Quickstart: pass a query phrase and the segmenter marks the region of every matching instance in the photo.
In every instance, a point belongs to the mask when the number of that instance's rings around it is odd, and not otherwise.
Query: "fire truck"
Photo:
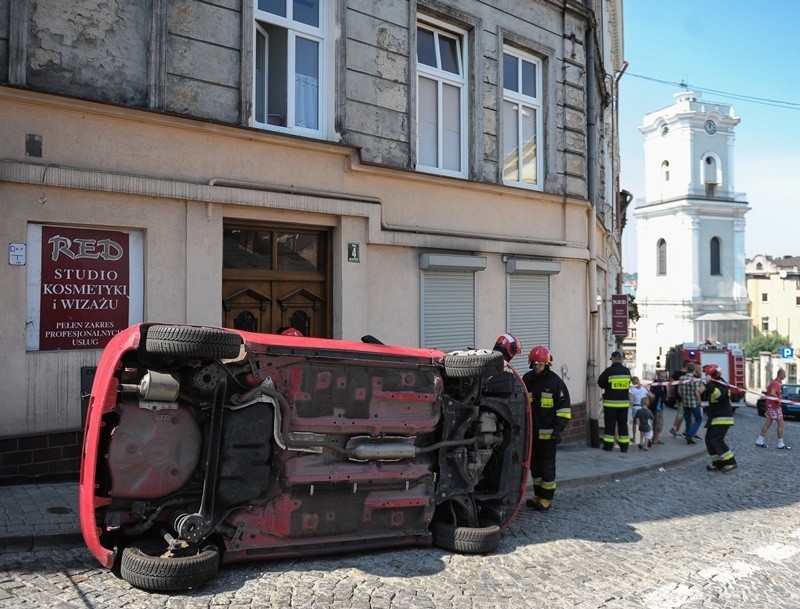
[[[680,369],[685,361],[691,361],[703,366],[710,364],[716,364],[719,368],[725,381],[733,386],[730,391],[731,402],[739,402],[745,397],[745,368],[744,353],[741,347],[735,343],[712,343],[708,341],[702,344],[694,343],[685,343],[679,344],[669,349],[666,359],[667,370],[671,373]]]

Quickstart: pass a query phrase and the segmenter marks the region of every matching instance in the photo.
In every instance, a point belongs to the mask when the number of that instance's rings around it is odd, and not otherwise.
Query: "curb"
[[[557,481],[559,488],[573,488],[588,484],[594,484],[600,482],[611,482],[626,478],[655,469],[673,467],[685,464],[706,455],[706,452],[698,452],[670,460],[639,465],[611,473],[606,473],[577,478]]]
[[[0,553],[17,552],[30,552],[68,545],[72,546],[84,544],[83,538],[80,533],[62,533],[60,534],[30,535],[0,538]]]

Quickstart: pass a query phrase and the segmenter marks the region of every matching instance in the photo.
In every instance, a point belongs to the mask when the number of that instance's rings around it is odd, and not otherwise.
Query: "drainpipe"
[[[593,18],[586,35],[586,65],[587,96],[586,103],[587,127],[587,185],[590,208],[588,220],[588,232],[589,262],[587,266],[587,297],[590,316],[588,344],[589,349],[587,365],[587,409],[589,417],[589,443],[591,447],[600,448],[599,427],[599,388],[597,384],[597,367],[599,343],[600,324],[597,300],[597,253],[596,249],[597,211],[599,188],[597,170],[597,102],[595,30],[597,21]],[[593,0],[587,0],[587,6],[594,16],[595,7]]]

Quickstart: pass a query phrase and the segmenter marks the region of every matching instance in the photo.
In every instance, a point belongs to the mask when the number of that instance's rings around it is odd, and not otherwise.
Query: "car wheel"
[[[500,527],[496,525],[475,528],[471,527],[461,527],[435,521],[431,526],[432,530],[432,541],[435,546],[445,550],[467,554],[487,554],[495,551],[499,548],[501,534]]]
[[[451,378],[469,378],[491,376],[503,372],[504,366],[504,360],[502,354],[496,351],[480,350],[478,351],[457,351],[446,354],[443,362],[445,375]]]
[[[215,575],[219,565],[219,550],[214,544],[201,547],[195,555],[164,557],[167,547],[162,539],[150,539],[136,542],[123,550],[120,568],[121,577],[134,587],[155,592],[176,591],[199,587]]]
[[[145,350],[149,353],[153,354],[185,357],[219,359],[230,359],[238,357],[242,343],[242,337],[236,333],[214,328],[158,325],[148,327],[145,343]]]

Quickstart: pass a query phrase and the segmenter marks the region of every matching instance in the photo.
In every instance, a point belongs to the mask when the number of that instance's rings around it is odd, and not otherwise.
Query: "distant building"
[[[647,377],[664,364],[664,356],[670,346],[684,342],[744,342],[751,334],[745,285],[744,252],[745,215],[750,208],[743,194],[734,192],[734,128],[741,121],[730,104],[701,101],[699,93],[686,91],[676,94],[673,105],[646,115],[640,130],[645,136],[645,202],[637,206],[638,277],[637,302],[640,319],[637,325],[637,372]]]
[[[775,258],[763,255],[757,255],[746,261],[746,285],[750,303],[750,315],[752,319],[754,334],[770,334],[774,332],[789,339],[789,346],[794,348],[793,358],[784,358],[782,352],[766,353],[747,353],[747,381],[748,389],[762,392],[780,367],[787,371],[787,382],[798,382],[800,378],[800,367],[798,357],[800,346],[800,257],[790,256]]]
[[[800,257],[785,256],[780,259],[762,255],[757,255],[745,261],[746,287],[750,302],[750,315],[752,319],[754,331],[766,334],[776,332],[780,335],[789,337],[792,345],[800,346]]]

